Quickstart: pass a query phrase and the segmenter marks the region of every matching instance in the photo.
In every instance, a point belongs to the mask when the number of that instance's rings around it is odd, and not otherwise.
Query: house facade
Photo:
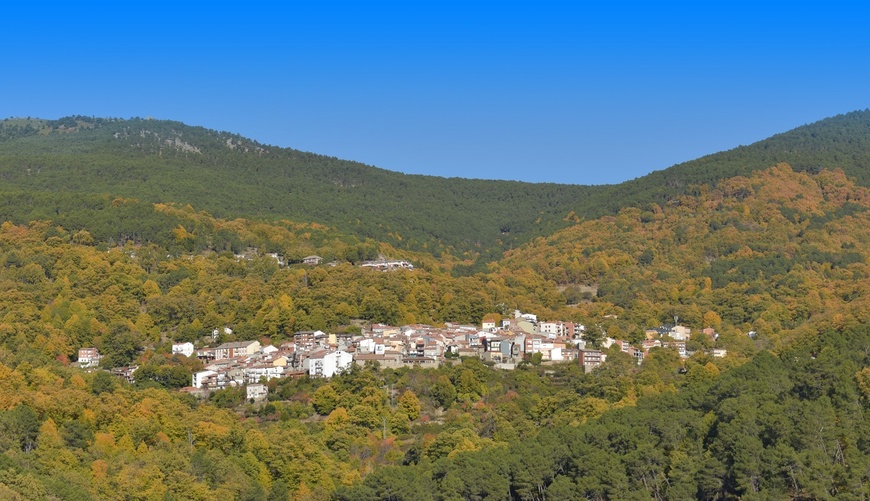
[[[578,364],[583,367],[585,372],[589,372],[603,363],[605,357],[600,350],[592,349],[580,349],[578,353]]]
[[[100,360],[102,357],[99,352],[97,348],[93,347],[87,348],[80,348],[78,351],[78,361],[79,365],[83,368],[92,367],[99,365]]]
[[[232,358],[240,356],[249,356],[257,353],[260,349],[260,343],[257,341],[243,341],[239,342],[224,343],[215,349],[215,360],[220,360]]]
[[[340,350],[329,352],[325,350],[321,350],[311,354],[308,360],[308,369],[310,377],[321,377],[330,378],[340,371],[349,368],[353,361],[353,357],[350,353]]]
[[[193,343],[189,342],[174,344],[172,346],[172,355],[179,354],[183,355],[187,357],[191,357],[194,352],[194,347]]]
[[[303,259],[303,263],[310,266],[315,266],[321,264],[323,258],[319,256],[315,255],[311,255],[304,258]]]
[[[268,395],[268,389],[266,385],[260,384],[249,384],[246,388],[246,394],[247,400],[260,401],[265,399]]]

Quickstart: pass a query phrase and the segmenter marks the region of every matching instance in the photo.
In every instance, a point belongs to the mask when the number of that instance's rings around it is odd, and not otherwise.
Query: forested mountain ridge
[[[52,121],[7,120],[0,131],[0,188],[17,201],[3,206],[4,217],[17,222],[48,218],[59,222],[71,213],[89,206],[94,195],[188,204],[222,218],[247,217],[314,222],[338,227],[341,231],[415,250],[425,250],[436,255],[451,249],[475,253],[508,247],[535,234],[545,234],[564,224],[563,219],[576,199],[582,199],[592,188],[566,185],[456,179],[400,174],[357,163],[288,149],[265,146],[236,135],[187,126],[177,122],[138,119],[116,120],[76,117]],[[52,205],[43,194],[48,193],[60,200]]]
[[[608,186],[593,195],[595,215],[611,213],[628,206],[638,206],[649,203],[662,203],[685,194],[697,194],[703,185],[711,186],[721,180],[736,176],[744,176],[780,163],[787,163],[796,171],[817,172],[822,169],[842,169],[849,177],[854,177],[860,186],[870,186],[870,109],[834,116],[781,133],[755,143],[712,154],[676,165],[624,183]]]
[[[57,120],[6,119],[0,127],[0,187],[6,203],[0,204],[2,218],[19,223],[50,219],[74,230],[99,212],[99,206],[119,196],[150,202],[187,203],[221,218],[247,217],[326,224],[362,239],[371,238],[399,247],[440,255],[446,252],[479,261],[478,271],[484,270],[482,263],[498,259],[502,251],[567,226],[570,219],[595,218],[627,207],[668,201],[687,194],[697,194],[702,186],[785,162],[800,172],[839,167],[863,185],[870,184],[870,111],[857,111],[806,125],[759,142],[697,159],[617,185],[585,186],[460,179],[401,174],[350,161],[261,144],[237,135],[165,120],[70,117]],[[119,237],[95,234],[95,238]]]

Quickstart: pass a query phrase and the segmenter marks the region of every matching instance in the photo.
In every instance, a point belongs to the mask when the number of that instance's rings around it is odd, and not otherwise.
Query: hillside
[[[321,252],[350,245],[328,227],[217,219],[187,207],[158,204],[151,208],[171,230],[171,246],[97,246],[86,230],[72,231],[44,222],[0,225],[0,495],[4,499],[243,499],[436,500],[459,499],[821,499],[839,495],[870,496],[868,425],[870,394],[870,333],[867,328],[867,250],[870,246],[870,193],[838,172],[800,173],[782,165],[752,175],[725,180],[701,195],[579,223],[514,250],[486,274],[457,278],[423,269],[382,273],[346,265],[279,267],[269,256],[238,260],[228,252],[184,252],[215,236],[227,242]],[[279,344],[296,330],[322,328],[334,332],[355,317],[392,323],[474,321],[500,304],[539,312],[543,318],[571,318],[605,326],[611,335],[630,338],[675,312],[693,329],[714,321],[728,357],[716,359],[701,350],[683,361],[675,349],[653,348],[641,366],[614,345],[604,366],[585,374],[576,363],[496,371],[473,356],[434,369],[359,367],[330,380],[302,377],[270,380],[268,401],[252,404],[240,387],[213,391],[203,402],[178,390],[203,363],[169,352],[171,341],[200,340],[213,326],[232,325],[234,338]],[[134,385],[103,371],[84,371],[68,364],[79,346],[99,346],[108,366],[139,364]],[[575,307],[567,306],[556,285],[598,284],[599,297]],[[108,212],[144,211],[145,204],[115,199]],[[743,329],[763,323],[756,342]]]
[[[6,199],[6,210],[40,212],[48,219],[0,226],[0,499],[304,499],[308,500],[449,499],[814,499],[870,496],[868,411],[870,407],[870,288],[870,192],[841,170],[800,171],[780,164],[697,188],[696,192],[588,219],[568,218],[563,228],[517,246],[481,272],[458,278],[442,271],[452,262],[345,233],[324,224],[214,216],[194,206],[41,188]],[[641,365],[614,344],[602,366],[586,374],[577,362],[537,366],[532,356],[511,372],[492,368],[476,357],[447,360],[438,368],[382,368],[374,363],[331,378],[287,377],[268,381],[268,400],[254,404],[240,386],[214,390],[200,400],[179,390],[204,363],[169,352],[174,341],[209,342],[213,327],[232,326],[219,342],[254,339],[276,346],[299,330],[359,333],[351,319],[397,324],[477,323],[484,315],[516,309],[588,325],[587,341],[604,334],[637,342],[645,329],[674,317],[694,330],[714,326],[720,337],[692,336],[686,347],[697,352],[683,360],[675,348],[652,348]],[[380,252],[416,260],[417,269],[383,273],[350,265],[282,266],[264,253],[275,251],[294,260],[311,253],[351,263]],[[106,367],[138,365],[133,385],[102,370],[85,371],[69,364],[82,346],[98,347]],[[67,153],[27,165],[39,185],[41,168],[77,157]],[[138,153],[129,153],[131,172],[149,175]],[[105,160],[116,176],[123,155],[106,155]],[[46,136],[59,144],[70,137],[53,131]],[[724,359],[708,354],[711,347],[728,349]],[[14,146],[44,140],[29,133]]]
[[[833,326],[839,330],[868,322],[868,264],[870,260],[870,190],[855,184],[842,171],[796,172],[785,163],[769,169],[720,181],[696,196],[684,196],[663,205],[624,209],[616,215],[582,222],[508,252],[496,271],[507,277],[529,272],[552,284],[561,284],[570,303],[581,299],[577,286],[594,287],[598,294],[590,301],[582,301],[574,308],[592,322],[605,322],[611,334],[617,332],[635,341],[642,339],[643,330],[678,316],[681,322],[696,329],[715,327],[718,331],[742,336],[754,330],[767,347],[777,349],[814,332]],[[606,315],[617,316],[618,320],[603,321]]]
[[[870,184],[870,111],[859,111],[823,120],[755,143],[687,162],[619,185],[605,186],[580,186],[432,177],[397,173],[354,162],[293,150],[262,145],[234,134],[160,120],[71,117],[58,120],[6,119],[0,128],[0,218],[21,224],[33,220],[51,220],[73,230],[102,217],[104,207],[119,196],[149,202],[189,204],[218,218],[248,217],[273,221],[283,219],[324,224],[361,239],[371,238],[401,248],[430,253],[437,257],[447,253],[478,262],[471,270],[484,271],[486,262],[497,260],[503,251],[565,227],[572,218],[588,219],[615,213],[625,207],[666,202],[686,194],[699,194],[700,186],[786,162],[799,172],[839,167],[863,185]],[[123,239],[130,235],[97,230],[94,235],[99,241]],[[133,238],[149,242],[153,235],[141,232]]]
[[[750,353],[755,349],[745,333],[756,330],[761,346],[779,350],[825,328],[843,329],[870,322],[867,312],[870,247],[870,193],[836,170],[802,174],[783,164],[750,176],[724,180],[701,196],[686,196],[660,207],[622,209],[618,215],[583,221],[514,249],[483,273],[457,278],[443,272],[449,262],[370,241],[361,241],[319,225],[218,219],[188,207],[115,200],[105,210],[105,221],[153,221],[161,244],[110,246],[95,241],[90,231],[103,221],[75,231],[39,220],[20,227],[7,222],[0,229],[0,342],[16,358],[36,348],[26,340],[40,332],[48,341],[37,344],[50,357],[71,357],[82,343],[113,349],[103,336],[114,326],[147,339],[183,340],[216,325],[230,324],[241,335],[286,339],[294,330],[339,329],[355,318],[391,324],[462,322],[477,323],[488,313],[506,314],[516,309],[537,312],[542,319],[561,319],[601,326],[611,336],[639,342],[645,330],[677,317],[694,330],[714,326],[722,335],[718,346]],[[350,264],[382,253],[411,259],[419,266],[412,272],[373,274]],[[298,264],[303,256],[315,253],[344,264],[312,268]],[[291,265],[280,268],[268,252],[279,252]]]
[[[188,204],[222,218],[245,217],[313,222],[338,227],[341,231],[439,255],[446,250],[465,252],[507,248],[536,234],[546,234],[559,227],[572,204],[590,191],[588,187],[496,181],[453,179],[400,174],[357,163],[293,150],[264,146],[236,135],[187,126],[177,122],[150,120],[108,120],[77,117],[55,121],[7,121],[0,134],[0,189],[10,193],[0,210],[1,217],[22,223],[34,219],[50,219],[70,227],[80,226],[88,216],[74,213],[95,204],[92,195],[133,198],[144,201]]]
[[[624,207],[653,203],[662,203],[685,194],[698,194],[702,184],[712,185],[721,180],[735,176],[744,176],[780,163],[787,163],[796,171],[817,172],[824,168],[840,168],[849,176],[854,177],[860,186],[870,186],[870,109],[835,116],[782,133],[752,144],[709,155],[655,172],[637,179],[606,187],[592,196],[586,209],[597,215],[615,212]]]

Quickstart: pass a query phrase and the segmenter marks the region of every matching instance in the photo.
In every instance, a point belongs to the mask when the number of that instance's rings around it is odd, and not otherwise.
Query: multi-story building
[[[606,357],[600,350],[592,349],[580,349],[578,353],[578,364],[583,367],[586,372],[588,372],[602,364]]]
[[[83,368],[92,367],[99,365],[100,360],[102,357],[99,352],[97,348],[93,347],[87,348],[80,348],[78,351],[78,361],[79,365]]]
[[[215,350],[215,359],[220,360],[232,358],[240,356],[249,356],[258,352],[260,348],[260,343],[257,341],[241,341],[237,342],[225,343],[219,346]]]

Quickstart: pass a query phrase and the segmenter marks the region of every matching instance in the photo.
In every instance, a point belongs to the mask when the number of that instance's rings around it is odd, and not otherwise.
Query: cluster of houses
[[[329,378],[355,364],[375,363],[384,368],[417,367],[436,367],[462,357],[477,357],[500,368],[509,369],[538,353],[543,363],[576,362],[589,371],[606,361],[605,349],[615,345],[640,363],[653,347],[668,347],[676,349],[684,359],[690,355],[686,350],[686,341],[691,334],[690,329],[680,326],[663,326],[646,332],[646,340],[638,347],[622,340],[605,338],[600,348],[590,347],[583,339],[584,325],[559,321],[539,322],[535,315],[517,312],[512,317],[499,322],[485,321],[482,326],[448,323],[441,327],[417,324],[398,327],[379,324],[368,325],[361,334],[340,334],[311,331],[296,332],[292,339],[277,346],[261,346],[258,341],[227,342],[217,347],[195,350],[191,344],[175,345],[172,351],[199,358],[205,363],[205,370],[192,375],[192,387],[198,389],[213,389],[251,384],[274,378],[307,376]],[[713,356],[724,356],[724,350],[717,350]],[[716,335],[712,330],[705,330],[704,335]]]
[[[587,346],[583,338],[585,327],[580,324],[558,321],[539,321],[535,315],[515,311],[513,317],[498,321],[485,319],[482,326],[448,323],[441,327],[417,324],[398,327],[379,324],[367,325],[360,334],[340,334],[317,331],[303,331],[277,346],[262,346],[257,340],[228,342],[215,347],[196,348],[191,342],[172,345],[172,353],[201,359],[205,369],[193,374],[188,392],[204,394],[210,391],[230,387],[248,386],[249,398],[256,400],[265,397],[267,389],[260,383],[276,378],[307,376],[329,378],[355,364],[377,363],[383,368],[418,367],[437,367],[463,357],[477,357],[501,369],[513,369],[521,361],[536,357],[543,363],[577,362],[588,372],[606,361],[606,354],[603,350],[615,345],[640,363],[653,347],[675,348],[683,358],[690,356],[685,345],[691,334],[690,329],[677,325],[668,325],[646,331],[646,338],[639,347],[619,339],[605,338],[600,347]],[[79,364],[83,367],[94,365],[100,360],[95,348],[83,348],[79,353]],[[702,334],[715,339],[716,335],[712,329],[705,329]],[[713,356],[725,356],[725,350],[714,350]],[[223,333],[232,334],[231,330],[224,328]]]
[[[382,256],[376,260],[362,262],[359,266],[363,268],[368,268],[383,271],[389,271],[399,269],[403,269],[414,270],[413,264],[406,260],[388,259]],[[259,250],[255,248],[250,248],[243,253],[234,255],[237,261],[247,260],[251,260],[255,257],[260,256]],[[311,255],[303,258],[301,263],[311,266],[317,266],[323,264],[323,257],[316,255]],[[263,256],[273,258],[281,268],[287,265],[283,256],[276,253],[267,253]],[[337,261],[328,262],[328,266],[336,266],[341,263]]]
[[[362,262],[359,266],[362,268],[366,268],[375,269],[381,271],[389,271],[399,269],[404,269],[413,270],[414,268],[413,264],[405,260],[387,259],[382,257],[376,260]],[[307,256],[302,260],[303,264],[311,266],[316,266],[321,264],[323,260],[322,256],[312,255],[311,256]],[[336,266],[340,263],[336,261],[331,261],[328,266]]]
[[[409,262],[405,260],[387,259],[382,258],[374,261],[365,261],[359,265],[361,267],[374,269],[382,271],[389,271],[399,269],[404,269],[413,270],[414,266]]]

